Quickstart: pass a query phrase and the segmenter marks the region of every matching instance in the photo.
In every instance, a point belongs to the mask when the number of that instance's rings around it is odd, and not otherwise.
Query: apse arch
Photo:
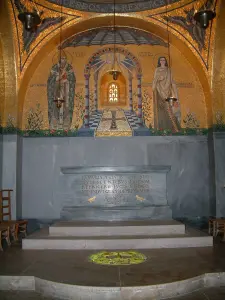
[[[200,61],[187,45],[172,32],[174,31],[170,31],[170,43],[181,52],[190,64],[197,75],[204,92],[208,127],[212,124],[212,108],[210,84],[207,75],[207,71],[203,67]],[[46,42],[36,53],[31,62],[24,71],[22,78],[21,76],[20,87],[18,93],[18,108],[19,126],[22,127],[22,114],[26,93],[30,80],[40,63],[45,58],[46,54],[54,50],[59,43],[59,37],[57,33]],[[149,18],[147,22],[145,18],[138,18],[132,15],[129,16],[121,14],[116,15],[116,22],[117,26],[128,26],[151,33],[167,41],[167,33],[165,29],[159,25],[152,22]],[[68,27],[63,30],[63,42],[72,35],[81,33],[86,30],[94,29],[97,21],[99,27],[104,26],[108,26],[113,20],[112,16],[106,15],[99,15],[81,21],[74,24],[69,24]]]
[[[90,73],[92,66],[93,61],[98,57],[99,57],[105,54],[112,53],[117,53],[122,54],[126,56],[130,59],[131,59],[134,64],[136,67],[137,76],[142,76],[142,69],[139,61],[136,56],[126,49],[119,47],[106,47],[104,48],[99,50],[94,53],[89,59],[84,69],[84,75],[86,76],[90,76]]]
[[[89,129],[89,117],[90,113],[89,104],[89,98],[90,75],[92,67],[92,64],[96,58],[109,53],[117,53],[122,54],[129,58],[133,63],[135,67],[137,75],[137,88],[138,106],[138,110],[137,115],[138,119],[138,123],[140,126],[143,124],[142,115],[143,115],[142,110],[142,69],[139,61],[136,57],[136,56],[126,49],[119,47],[105,47],[101,49],[92,54],[84,68],[85,88],[85,105],[84,122],[84,126]]]

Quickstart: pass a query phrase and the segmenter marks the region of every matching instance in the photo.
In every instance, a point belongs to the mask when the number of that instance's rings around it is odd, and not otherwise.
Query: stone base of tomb
[[[84,206],[76,206],[64,207],[61,212],[61,218],[64,220],[82,220],[94,221],[98,220],[99,221],[111,221],[134,220],[155,220],[153,219],[160,220],[172,220],[172,212],[171,208],[167,205],[157,206],[152,206],[141,205],[137,206],[133,206],[103,207],[94,206],[90,207]]]
[[[44,250],[48,249],[65,250],[101,250],[106,249],[110,250],[117,249],[147,249],[170,248],[203,247],[209,247],[213,246],[213,238],[197,230],[190,228],[185,228],[184,224],[178,222],[173,220],[165,221],[149,220],[151,221],[138,221],[109,222],[83,222],[79,221],[73,222],[60,222],[55,224],[49,228],[38,231],[23,240],[22,249],[35,249]]]

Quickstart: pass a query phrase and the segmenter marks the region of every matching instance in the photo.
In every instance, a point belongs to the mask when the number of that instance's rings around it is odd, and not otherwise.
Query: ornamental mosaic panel
[[[145,0],[147,1],[139,0],[134,1],[128,0],[119,0],[121,1],[116,1],[115,10],[116,12],[125,13],[142,11],[147,10],[156,9],[162,7],[166,5],[167,1],[170,3],[168,4],[173,4],[179,2],[180,0]],[[112,0],[111,3],[104,3],[104,0],[98,0],[94,1],[90,0],[81,1],[73,0],[66,0],[62,1],[64,7],[69,8],[76,10],[92,12],[103,13],[110,13],[114,12],[114,5]],[[56,4],[61,4],[61,1],[57,0],[47,0],[48,2]]]

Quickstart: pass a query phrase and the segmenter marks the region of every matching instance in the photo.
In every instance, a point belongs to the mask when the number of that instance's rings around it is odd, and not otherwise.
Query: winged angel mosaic
[[[162,17],[167,21],[167,20],[172,23],[180,26],[187,30],[193,39],[197,42],[198,46],[200,52],[205,49],[205,41],[206,33],[205,29],[200,27],[199,23],[194,20],[195,8],[193,7],[189,10],[184,9],[185,16],[176,15],[174,16],[166,16]],[[214,1],[215,0],[209,0],[198,10],[208,9],[212,9]]]
[[[23,51],[25,51],[28,53],[32,44],[44,30],[61,22],[66,18],[63,17],[49,17],[45,18],[42,18],[42,20],[41,24],[37,27],[35,31],[28,31],[23,28]],[[27,10],[27,7],[19,0],[14,0],[14,4],[18,12],[20,13]]]

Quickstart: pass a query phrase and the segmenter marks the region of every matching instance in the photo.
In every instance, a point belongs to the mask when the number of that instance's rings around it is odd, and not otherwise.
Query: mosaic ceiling
[[[190,47],[207,71],[210,69],[210,50],[213,44],[215,26],[210,25],[207,30],[202,29],[194,20],[193,16],[195,9],[201,9],[202,2],[195,0],[148,0],[144,1],[136,0],[116,0],[116,8],[118,12],[125,13],[131,13],[136,11],[135,16],[143,18],[147,21],[170,31]],[[24,10],[28,4],[25,0],[10,0],[15,27],[15,32],[18,45],[19,63],[19,71],[22,72],[25,66],[31,62],[31,56],[37,52],[43,42],[47,41],[58,32],[62,27],[63,30],[72,24],[74,25],[81,22],[93,14],[91,12],[98,12],[100,16],[104,12],[112,13],[114,9],[113,0],[36,0],[35,2],[44,17],[41,24],[35,32],[26,32],[17,17],[18,13]],[[70,47],[97,45],[106,45],[114,42],[114,36],[111,29],[106,25],[100,29],[96,21],[96,27],[87,31],[72,36],[63,43],[63,48]],[[127,45],[131,44],[144,45],[161,45],[166,46],[166,42],[152,34],[136,28],[134,23],[134,26],[129,25],[130,29],[123,29],[128,27],[117,29],[115,40],[115,44]],[[217,0],[207,0],[207,9],[213,9],[216,7]],[[61,4],[66,8],[61,11]],[[168,12],[165,6],[169,3]]]
[[[84,11],[103,13],[109,13],[114,11],[114,0],[58,0],[47,0],[48,2],[60,5],[62,4],[64,7],[77,10]],[[179,0],[135,0],[137,1],[129,0],[116,0],[115,3],[116,3],[115,8],[116,12],[126,13],[127,12],[135,12],[154,9],[162,7],[168,4],[172,4],[181,1]]]
[[[62,48],[71,47],[85,46],[98,45],[116,44],[125,45],[133,44],[140,45],[152,45],[152,46],[156,45],[167,46],[167,44],[161,39],[152,34],[148,33],[144,31],[131,28],[116,28],[115,34],[111,27],[107,27],[103,28],[99,28],[84,32],[78,35],[73,36],[67,40],[63,43]]]

